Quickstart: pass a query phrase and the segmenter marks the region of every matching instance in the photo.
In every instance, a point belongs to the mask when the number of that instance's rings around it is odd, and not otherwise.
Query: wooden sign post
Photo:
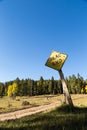
[[[70,95],[65,81],[63,73],[61,69],[64,63],[67,58],[67,54],[64,54],[59,52],[53,51],[47,61],[45,65],[54,69],[58,71],[61,79],[63,90],[63,103],[67,104],[71,107],[73,107],[73,103]]]
[[[59,74],[61,79],[63,90],[63,102],[64,104],[68,104],[71,108],[73,107],[73,103],[70,95],[65,81],[63,72],[61,71],[63,70],[59,70]]]

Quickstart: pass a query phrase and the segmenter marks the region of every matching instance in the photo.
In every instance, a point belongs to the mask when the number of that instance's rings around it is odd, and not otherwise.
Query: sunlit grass
[[[26,96],[20,97],[16,97],[16,99],[14,100],[6,96],[2,98],[0,98],[0,112],[4,112],[17,110],[19,109],[28,108],[36,106],[44,105],[49,104],[55,102],[59,101],[58,102],[60,106],[62,103],[62,95],[43,95],[41,96],[31,96],[33,97]],[[83,94],[75,94],[71,95],[71,96],[73,100],[74,105],[77,106],[82,107],[86,107],[87,105],[87,95]],[[28,101],[30,104],[31,105],[23,106],[22,107],[22,102],[24,101]]]
[[[5,129],[16,129],[20,130],[18,129],[29,130],[87,130],[87,108],[81,108],[75,107],[72,112],[68,106],[62,106],[60,107],[59,107],[54,110],[47,113],[42,113],[38,114],[25,117],[24,117],[20,119],[8,121],[2,122],[0,122],[0,127],[2,130]]]
[[[15,129],[21,130],[19,129],[28,130],[87,130],[87,95],[80,95],[76,94],[78,95],[71,95],[73,100],[74,106],[77,106],[72,110],[67,106],[63,106],[56,108],[53,110],[49,112],[45,112],[29,116],[23,117],[24,118],[8,121],[0,122],[0,129],[2,130],[6,129],[10,130],[9,129],[13,130],[11,129],[17,130]],[[62,98],[62,95],[43,95],[43,96],[25,97],[16,97],[15,101],[7,97],[0,98],[0,109],[1,113],[3,111],[5,112],[11,110],[15,110],[23,108],[23,106],[21,105],[23,101],[27,101],[31,104],[30,105],[25,107],[31,107],[41,105],[43,105],[58,101],[59,102],[61,102]]]
[[[20,97],[16,97],[16,99],[14,99],[14,100],[6,96],[2,98],[0,98],[0,112],[5,112],[15,110],[26,108],[28,108],[36,106],[44,105],[59,101],[60,101],[60,100],[62,96],[60,95],[61,96],[55,95],[44,95],[40,96],[31,96],[33,97],[26,96]],[[22,102],[24,101],[28,101],[30,105],[24,106],[22,106]]]

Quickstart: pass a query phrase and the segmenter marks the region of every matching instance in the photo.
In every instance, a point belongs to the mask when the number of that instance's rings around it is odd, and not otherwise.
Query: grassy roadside
[[[0,113],[1,113],[17,110],[27,108],[31,108],[32,107],[44,105],[52,103],[57,101],[61,101],[60,100],[62,97],[62,95],[58,96],[60,95],[44,95],[40,96],[31,96],[33,97],[26,96],[20,97],[16,97],[16,99],[14,100],[6,96],[2,98],[0,98]],[[29,105],[24,105],[23,107],[22,103],[25,101],[29,102]]]
[[[56,109],[49,112],[46,112],[33,115],[14,120],[9,121],[0,122],[0,130],[34,130],[87,130],[87,95],[71,95],[73,100],[74,105],[76,106],[72,112],[69,108],[70,107],[64,106],[60,106],[62,107],[54,108]],[[30,105],[25,107],[32,107],[34,105],[43,105],[51,103],[57,101],[61,101],[62,97],[62,95],[58,96],[60,95],[52,96],[54,95],[42,95],[44,96],[26,97],[17,97],[16,100],[12,100],[7,97],[0,99],[0,106],[0,111],[2,110],[6,112],[6,111],[13,110],[15,108],[16,110],[23,107],[21,104],[25,100],[30,102]],[[9,107],[8,108],[9,103],[13,105]],[[5,108],[3,109],[1,109],[1,108]]]
[[[87,108],[81,108],[75,107],[73,111],[70,110],[68,106],[62,106],[58,108],[55,108],[57,109],[51,111],[47,113],[42,113],[30,116],[25,117],[20,119],[8,121],[2,122],[0,122],[0,129],[2,130],[6,129],[11,130],[17,130],[15,129],[20,130],[87,130]]]
[[[41,96],[34,96],[30,97],[28,96],[18,97],[17,96],[15,100],[13,100],[6,96],[2,98],[0,98],[0,113],[2,113],[12,111],[26,108],[30,108],[31,107],[44,105],[49,104],[55,102],[57,102],[58,101],[61,105],[62,101],[62,95],[43,95]],[[75,94],[77,95],[73,94],[75,95],[71,95],[73,100],[74,105],[79,107],[83,107],[87,106],[87,94],[85,95],[86,94],[82,95],[84,94]],[[23,107],[22,102],[25,101],[29,102],[29,105],[24,105]]]

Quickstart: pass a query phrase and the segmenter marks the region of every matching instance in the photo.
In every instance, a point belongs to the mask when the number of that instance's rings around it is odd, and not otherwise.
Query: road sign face
[[[52,68],[57,70],[61,70],[62,67],[68,55],[66,54],[61,53],[59,52],[53,51],[47,61],[45,65]]]

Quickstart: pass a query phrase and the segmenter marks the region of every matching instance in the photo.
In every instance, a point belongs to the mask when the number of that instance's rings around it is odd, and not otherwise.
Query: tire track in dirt
[[[50,110],[62,104],[61,103],[61,102],[58,101],[47,105],[37,106],[39,107],[34,107],[26,109],[20,110],[13,112],[6,113],[2,114],[0,114],[0,121],[10,120],[17,119],[18,119],[22,117],[31,115],[42,112]]]
[[[36,107],[29,108],[21,110],[16,110],[18,111],[11,112],[0,114],[0,121],[10,120],[17,119],[21,118],[22,117],[31,115],[42,112],[51,110],[52,109],[61,105],[61,100],[59,100],[53,103],[49,102],[51,103],[47,105],[44,105]],[[72,99],[73,101],[83,98],[87,98],[87,95],[83,96],[81,96],[74,98],[73,96]],[[51,102],[51,99],[47,99],[50,100]]]

